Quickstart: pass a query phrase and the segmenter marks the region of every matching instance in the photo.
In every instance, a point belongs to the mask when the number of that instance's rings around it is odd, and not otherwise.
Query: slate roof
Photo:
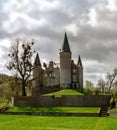
[[[35,66],[41,66],[40,58],[39,57],[38,53],[37,53],[34,63]]]
[[[80,55],[79,56],[77,65],[83,67]]]
[[[65,33],[64,40],[62,50],[64,52],[70,52],[71,54],[71,52],[68,40],[66,32]]]

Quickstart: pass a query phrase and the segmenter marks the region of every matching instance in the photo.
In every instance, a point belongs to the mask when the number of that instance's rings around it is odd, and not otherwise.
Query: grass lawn
[[[87,95],[85,94],[87,93],[83,92],[73,89],[62,89],[62,90],[55,92],[47,94],[44,94],[44,96],[51,96],[55,95],[55,97],[59,97],[63,95]]]
[[[4,115],[0,115],[0,130],[117,130],[117,117],[61,117],[43,116],[22,116]]]
[[[99,111],[99,107],[14,107],[8,111],[13,112],[71,112],[78,113],[76,112],[85,113],[98,113]]]

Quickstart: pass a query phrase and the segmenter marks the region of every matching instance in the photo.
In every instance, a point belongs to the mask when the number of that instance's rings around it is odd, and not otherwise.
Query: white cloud
[[[66,27],[66,31],[68,31],[72,32],[74,36],[77,36],[78,34],[79,29],[78,29],[77,25],[73,23],[74,24],[71,24],[67,26]]]
[[[96,26],[97,24],[97,17],[96,10],[93,8],[92,7],[89,11],[89,16],[88,14],[89,18],[89,22],[88,23],[92,26]]]
[[[115,0],[108,0],[108,3],[107,8],[111,10],[112,11],[117,11],[117,1]]]
[[[49,10],[50,9],[55,9],[58,5],[59,7],[59,1],[57,0],[48,0],[42,1],[36,0],[37,3],[40,4],[41,10],[45,10],[45,9]]]

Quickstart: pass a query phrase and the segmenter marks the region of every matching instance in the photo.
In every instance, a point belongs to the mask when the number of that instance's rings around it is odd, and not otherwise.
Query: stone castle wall
[[[107,95],[92,95],[82,96],[72,95],[74,96],[68,95],[63,95],[62,97],[46,96],[29,97],[14,97],[12,98],[12,102],[14,106],[28,106],[32,107],[37,106],[52,106],[69,107],[94,107],[109,106],[110,104],[110,102],[111,96]]]
[[[60,52],[60,87],[63,88],[70,88],[71,82],[71,53],[67,52]]]
[[[80,90],[83,90],[83,69],[84,68],[80,67],[78,69],[78,75],[79,87]]]

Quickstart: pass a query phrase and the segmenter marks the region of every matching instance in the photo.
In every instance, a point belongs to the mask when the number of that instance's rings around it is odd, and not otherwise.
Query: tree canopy
[[[33,67],[32,60],[33,55],[35,52],[35,50],[33,46],[34,46],[34,43],[35,42],[26,40],[20,39],[19,38],[15,40],[12,43],[10,53],[7,55],[11,58],[10,59],[9,63],[7,67],[10,70],[15,70],[17,74],[18,78],[22,79],[21,80],[22,96],[26,96],[26,87],[29,82],[33,80],[31,76],[32,71]]]

